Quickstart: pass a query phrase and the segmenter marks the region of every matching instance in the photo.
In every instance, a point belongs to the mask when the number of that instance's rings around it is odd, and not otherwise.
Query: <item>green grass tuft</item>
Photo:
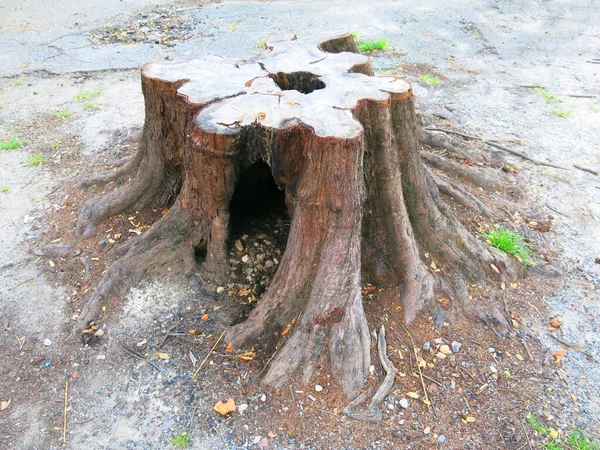
[[[557,108],[553,108],[552,110],[553,114],[559,117],[566,118],[572,115],[572,109],[564,110]]]
[[[257,46],[262,49],[266,49],[267,48],[267,44],[265,40],[263,39],[259,39],[257,42]]]
[[[552,95],[550,92],[543,88],[539,88],[535,89],[535,91],[538,96],[546,101],[546,102],[551,103],[562,103],[562,100]]]
[[[546,429],[537,419],[533,414],[529,414],[527,418],[533,430],[542,435],[548,434]]]
[[[419,76],[419,79],[429,84],[433,85],[437,85],[441,82],[440,81],[439,77],[433,75],[427,74],[423,74]]]
[[[81,90],[75,95],[74,100],[78,102],[84,102],[92,99],[97,97],[102,93],[102,89],[98,88],[95,89],[90,91],[91,90]]]
[[[1,192],[4,193],[9,193],[10,190],[8,186],[1,186],[0,189]]]
[[[45,162],[46,158],[43,155],[39,154],[33,154],[28,157],[26,161],[26,164],[31,167],[35,166],[40,165]]]
[[[91,102],[89,102],[84,105],[84,107],[85,109],[90,110],[94,110],[98,109],[98,107],[95,103]]]
[[[524,237],[520,234],[504,228],[501,226],[492,226],[487,233],[482,233],[482,236],[488,244],[506,253],[514,255],[520,262],[527,266],[532,265],[533,264],[531,254],[531,245],[525,241]],[[530,417],[530,424],[532,420]]]
[[[360,53],[366,53],[380,51],[385,50],[388,46],[388,41],[381,39],[377,40],[356,40],[357,47]]]
[[[4,104],[0,103],[0,109],[3,109],[4,108]]]
[[[28,143],[28,141],[26,140],[21,140],[15,136],[12,137],[12,138],[6,141],[4,141],[0,142],[0,150],[13,150],[18,149],[22,147]]]
[[[15,80],[13,83],[14,86],[21,86],[23,83],[23,81],[21,80]]]
[[[600,443],[597,441],[593,441],[588,437],[586,433],[580,430],[575,429],[568,435],[567,440],[568,447],[567,448],[575,450],[600,450]]]
[[[68,118],[71,114],[71,112],[65,109],[59,109],[61,110],[57,111],[56,116],[59,118],[64,119]]]
[[[172,436],[171,439],[172,444],[177,448],[183,449],[188,448],[191,446],[191,440],[190,435],[185,432],[183,432],[176,436]]]

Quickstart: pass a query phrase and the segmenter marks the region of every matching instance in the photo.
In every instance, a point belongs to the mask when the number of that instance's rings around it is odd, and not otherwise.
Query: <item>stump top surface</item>
[[[304,39],[269,41],[270,51],[251,60],[236,60],[210,55],[184,62],[164,62],[147,64],[142,68],[145,77],[181,83],[177,93],[186,97],[189,102],[204,105],[194,122],[205,131],[221,134],[237,134],[246,126],[256,123],[279,130],[301,124],[312,128],[316,135],[323,137],[354,138],[362,132],[362,126],[354,117],[352,112],[360,100],[387,101],[392,93],[402,93],[410,90],[410,84],[400,78],[387,76],[377,77],[351,72],[354,68],[368,63],[368,57],[352,52],[329,53],[321,49],[328,41],[351,37],[339,34],[310,36]]]

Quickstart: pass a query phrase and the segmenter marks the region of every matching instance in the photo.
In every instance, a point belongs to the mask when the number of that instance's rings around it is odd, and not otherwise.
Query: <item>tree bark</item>
[[[109,194],[87,201],[80,214],[77,231],[84,237],[93,236],[96,225],[108,216],[147,205],[170,205],[169,211],[147,231],[121,250],[122,257],[113,264],[79,316],[80,329],[96,318],[107,298],[134,284],[151,266],[183,257],[188,278],[196,284],[194,250],[202,240],[208,241],[206,267],[216,279],[225,279],[229,269],[227,243],[229,235],[230,202],[241,172],[260,159],[267,163],[279,188],[285,191],[285,201],[292,220],[286,249],[271,285],[246,321],[230,328],[224,340],[237,349],[250,347],[265,337],[293,325],[290,336],[274,358],[262,382],[278,388],[291,376],[300,373],[307,382],[325,346],[328,350],[332,373],[349,396],[361,389],[370,363],[371,339],[360,292],[364,280],[397,290],[407,324],[440,292],[454,300],[458,308],[467,300],[467,283],[496,279],[511,279],[515,272],[513,264],[467,231],[441,199],[434,175],[422,164],[412,90],[407,82],[397,77],[374,77],[368,58],[358,54],[351,35],[271,41],[267,53],[250,60],[232,60],[211,56],[182,63],[155,63],[144,66],[141,78],[147,113],[138,154],[119,173],[131,169],[133,180]]]

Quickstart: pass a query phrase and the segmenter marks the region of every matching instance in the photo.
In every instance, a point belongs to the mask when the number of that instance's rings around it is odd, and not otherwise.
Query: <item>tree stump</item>
[[[421,309],[440,292],[466,311],[467,282],[482,282],[489,278],[511,280],[515,268],[505,257],[469,233],[440,198],[438,185],[444,186],[422,162],[411,84],[396,76],[373,77],[368,57],[358,54],[354,39],[349,34],[269,42],[268,51],[252,60],[231,60],[212,55],[182,63],[166,62],[147,64],[142,68],[142,84],[145,101],[145,121],[138,153],[121,168],[94,181],[106,182],[129,171],[133,179],[107,195],[89,200],[81,210],[77,230],[84,239],[93,235],[97,224],[109,216],[151,204],[169,206],[169,211],[146,232],[121,247],[120,258],[113,263],[83,309],[79,319],[80,329],[99,315],[104,300],[137,282],[147,268],[179,258],[184,260],[186,275],[196,283],[194,249],[204,240],[207,244],[206,267],[216,279],[225,279],[229,269],[227,246],[231,200],[240,172],[260,159],[267,163],[279,189],[283,190],[292,225],[284,255],[268,290],[246,321],[230,328],[224,341],[237,349],[250,347],[260,338],[293,324],[291,334],[272,362],[262,382],[279,388],[291,375],[301,373],[306,382],[326,345],[332,373],[347,394],[354,394],[361,388],[370,363],[371,338],[362,303],[361,288],[363,280],[397,289],[406,322],[410,323]]]

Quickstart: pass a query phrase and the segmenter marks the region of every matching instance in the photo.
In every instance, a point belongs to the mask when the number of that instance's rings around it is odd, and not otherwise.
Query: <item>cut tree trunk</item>
[[[282,348],[277,352],[262,382],[278,388],[291,376],[300,373],[307,382],[326,345],[332,373],[347,394],[354,394],[361,388],[370,363],[371,338],[362,303],[362,281],[396,289],[408,324],[435,295],[445,295],[466,311],[467,283],[513,278],[514,264],[469,233],[440,198],[438,186],[450,186],[422,164],[412,90],[408,82],[394,76],[374,77],[368,57],[358,54],[353,38],[349,34],[273,41],[264,54],[249,60],[232,60],[211,56],[180,63],[169,62],[153,63],[142,67],[142,84],[145,101],[145,122],[138,154],[116,173],[132,172],[132,180],[104,196],[89,200],[81,211],[77,231],[86,239],[94,234],[96,225],[109,216],[149,205],[168,205],[170,210],[147,231],[120,249],[121,258],[112,264],[79,316],[80,330],[97,317],[106,299],[137,282],[147,268],[179,258],[183,260],[187,277],[196,284],[194,251],[202,241],[207,242],[206,268],[215,279],[224,280],[229,272],[228,251],[230,204],[241,171],[261,159],[268,164],[278,187],[285,191],[285,200],[291,219],[291,229],[281,264],[265,294],[246,321],[230,328],[224,341],[236,349],[248,348],[264,337],[293,326]],[[92,179],[110,182],[113,174]]]

